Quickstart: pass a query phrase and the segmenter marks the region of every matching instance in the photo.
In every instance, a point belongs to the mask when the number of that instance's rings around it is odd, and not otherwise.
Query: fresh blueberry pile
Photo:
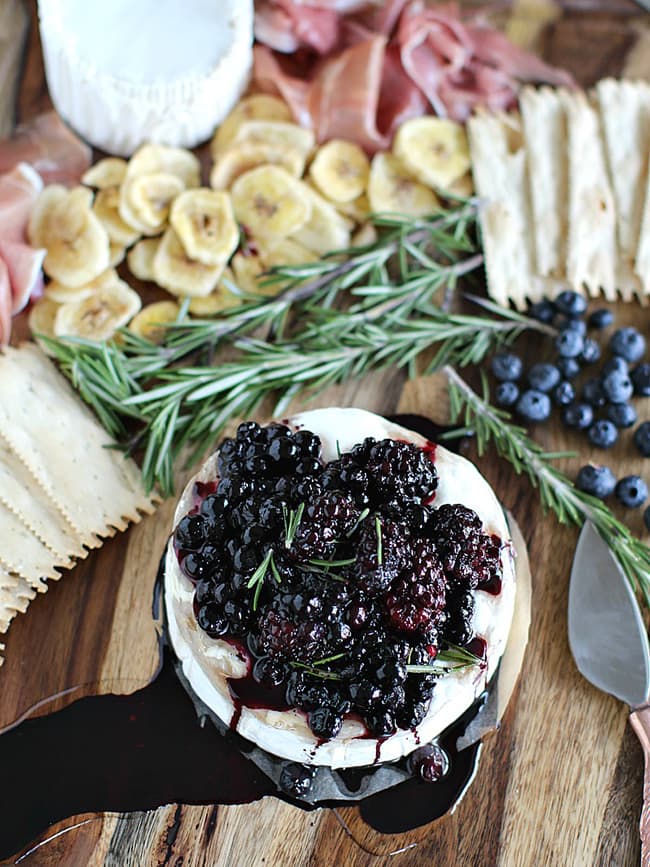
[[[484,588],[495,594],[500,587],[502,541],[484,533],[478,515],[461,505],[430,506],[437,486],[437,473],[430,454],[408,442],[369,439],[327,464],[322,461],[320,438],[305,429],[294,432],[279,423],[263,427],[251,422],[240,425],[235,439],[225,439],[218,451],[219,482],[175,528],[174,543],[182,572],[195,583],[194,610],[199,626],[210,636],[245,642],[251,657],[251,677],[263,688],[281,692],[286,706],[304,710],[313,733],[323,740],[337,736],[346,712],[360,715],[372,735],[380,737],[417,725],[426,714],[436,680],[434,673],[408,673],[407,665],[429,665],[448,644],[466,646],[473,638],[474,590]]]
[[[546,300],[529,305],[529,315],[558,329],[559,333],[554,340],[554,359],[550,362],[537,362],[526,371],[521,359],[511,351],[501,352],[492,357],[492,373],[497,382],[494,391],[496,404],[514,412],[524,423],[539,423],[549,419],[555,405],[565,427],[584,432],[592,447],[610,450],[619,441],[622,431],[637,425],[637,412],[632,402],[633,398],[650,396],[650,363],[642,361],[646,351],[646,340],[636,328],[628,327],[616,329],[606,343],[589,336],[613,325],[614,316],[608,309],[596,309],[587,316],[587,301],[583,296],[568,290],[559,294],[554,301]],[[589,463],[579,471],[575,484],[581,490],[602,499],[614,494],[625,507],[638,507],[648,498],[648,488],[637,474],[617,481],[609,467]],[[642,456],[650,457],[650,422],[644,422],[634,430],[633,443]],[[643,516],[650,531],[650,506]]]

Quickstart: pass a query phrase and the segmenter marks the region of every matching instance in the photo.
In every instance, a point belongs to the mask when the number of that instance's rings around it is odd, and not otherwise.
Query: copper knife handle
[[[645,766],[643,803],[640,822],[641,852],[641,867],[650,867],[650,706],[644,706],[632,712],[629,719],[632,727],[640,742],[643,750]]]

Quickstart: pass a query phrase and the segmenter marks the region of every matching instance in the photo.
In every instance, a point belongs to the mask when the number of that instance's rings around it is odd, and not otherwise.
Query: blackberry
[[[420,541],[414,547],[412,564],[408,571],[392,582],[385,598],[385,605],[390,625],[395,630],[408,633],[420,631],[433,620],[437,621],[437,616],[445,607],[445,579],[441,562],[432,546]]]
[[[373,710],[364,716],[364,720],[371,734],[379,738],[389,736],[395,732],[396,728],[396,724],[394,712],[388,708],[380,707]]]
[[[431,524],[431,535],[444,570],[449,586],[449,592],[453,593],[456,588],[462,589],[469,588],[474,589],[482,584],[488,584],[500,570],[500,544],[482,532],[481,520],[474,511],[459,504],[445,504],[433,512]]]
[[[308,723],[314,735],[319,738],[328,739],[335,737],[339,732],[341,728],[343,720],[341,715],[336,712],[333,708],[327,707],[322,707],[308,713]]]
[[[359,511],[351,496],[340,492],[324,492],[314,498],[310,504],[303,508],[303,513],[294,538],[288,550],[291,557],[300,561],[307,561],[311,559],[330,559],[338,539],[345,536],[358,520]]]
[[[445,638],[458,645],[465,645],[470,642],[474,634],[472,624],[475,604],[473,594],[468,590],[450,598],[447,622],[444,629]]]
[[[366,592],[372,594],[384,591],[397,576],[402,568],[407,566],[411,553],[408,529],[388,519],[377,517],[367,517],[362,524],[356,543],[356,559],[351,568],[351,572],[360,588]]]
[[[434,464],[425,452],[413,444],[386,439],[376,443],[370,448],[367,461],[364,468],[369,478],[369,491],[371,502],[378,506],[392,502],[400,504],[406,501],[421,501],[430,497],[435,492],[438,481],[437,471]]]

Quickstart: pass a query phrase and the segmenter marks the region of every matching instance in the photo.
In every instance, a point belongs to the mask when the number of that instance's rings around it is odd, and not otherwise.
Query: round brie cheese
[[[453,722],[475,701],[496,669],[506,644],[513,615],[515,591],[514,554],[503,510],[491,488],[472,463],[437,444],[433,458],[439,477],[432,508],[448,503],[460,503],[474,510],[481,518],[484,532],[496,534],[502,541],[502,588],[498,596],[475,590],[474,632],[487,642],[486,664],[446,675],[437,682],[427,714],[417,728],[399,731],[379,740],[369,736],[363,723],[356,719],[345,718],[339,735],[322,743],[311,731],[304,713],[294,708],[286,711],[236,706],[228,686],[228,679],[245,677],[249,661],[234,645],[220,639],[212,639],[199,628],[193,610],[194,586],[180,569],[172,541],[168,545],[165,568],[165,603],[169,638],[185,676],[195,693],[224,723],[269,753],[294,761],[337,768],[369,765],[398,759],[432,740]],[[423,437],[372,413],[357,409],[329,408],[305,412],[282,421],[293,429],[307,429],[321,437],[323,459],[327,463],[369,437],[409,441],[421,447],[429,445]],[[195,481],[206,482],[217,479],[217,460],[213,454],[187,486],[175,510],[174,525],[193,507]]]

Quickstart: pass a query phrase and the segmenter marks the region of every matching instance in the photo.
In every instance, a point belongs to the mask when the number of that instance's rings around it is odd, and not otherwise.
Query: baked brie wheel
[[[169,638],[192,691],[229,727],[273,755],[300,763],[341,768],[395,761],[434,739],[474,703],[496,670],[510,631],[515,595],[514,553],[503,509],[487,482],[469,461],[377,415],[358,409],[329,408],[310,411],[262,427],[250,421],[240,425],[235,439],[226,439],[188,484],[178,504],[165,562],[165,602]]]

